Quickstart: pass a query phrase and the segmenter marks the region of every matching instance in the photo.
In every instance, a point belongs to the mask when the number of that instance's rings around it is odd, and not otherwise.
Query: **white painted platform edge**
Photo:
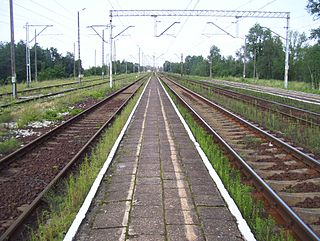
[[[251,230],[246,221],[243,217],[240,211],[235,203],[224,186],[220,178],[216,172],[213,168],[210,162],[202,149],[199,144],[196,140],[191,131],[189,127],[171,98],[160,81],[159,81],[175,110],[187,132],[189,136],[189,137],[194,144],[206,167],[211,177],[216,184],[217,187],[228,206],[228,208],[234,217],[236,218],[238,227],[245,240],[250,241],[256,241],[256,240]]]
[[[151,78],[151,76],[148,80],[148,82],[145,86],[142,93],[139,98],[137,102],[129,116],[124,126],[114,144],[102,168],[98,174],[94,182],[91,187],[89,192],[77,214],[73,222],[65,236],[63,240],[66,241],[72,241],[76,234],[82,222],[86,216],[88,210],[96,194],[102,180],[105,174],[108,169],[121,141],[128,126],[138,106],[148,84]]]

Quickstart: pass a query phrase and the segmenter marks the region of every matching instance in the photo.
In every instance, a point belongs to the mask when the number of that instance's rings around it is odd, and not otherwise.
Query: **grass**
[[[199,86],[190,85],[185,81],[181,81],[182,84],[187,87],[202,95],[237,114],[266,128],[285,137],[287,139],[309,150],[316,155],[320,155],[320,128],[316,126],[309,126],[301,125],[300,121],[295,121],[282,116],[281,114],[270,111],[262,110],[258,108],[255,104],[250,104],[239,101],[223,96],[213,93],[204,89]]]
[[[91,98],[92,99],[99,100],[103,98],[108,94],[118,89],[119,89],[133,80],[126,80],[121,82],[115,83],[114,87],[111,90],[108,85],[102,86],[87,90],[80,90],[76,92],[70,93],[60,97],[49,99],[43,100],[39,100],[13,107],[7,108],[2,112],[6,113],[0,116],[0,123],[5,123],[9,119],[17,122],[19,128],[23,128],[31,122],[35,121],[52,120],[62,120],[60,113],[69,112],[69,115],[72,116],[82,111],[81,109],[77,108],[69,108],[75,106],[80,103]]]
[[[113,123],[105,132],[102,136],[101,139],[97,145],[92,151],[90,156],[85,157],[84,162],[79,167],[79,173],[72,175],[70,175],[63,185],[65,189],[54,192],[54,190],[46,195],[46,201],[50,206],[49,211],[45,212],[38,219],[38,229],[31,234],[31,241],[42,240],[62,240],[68,228],[71,224],[87,194],[92,184],[106,159],[107,154],[111,149],[115,141],[128,118],[142,90],[142,87],[133,99],[132,99]]]
[[[269,93],[264,93],[237,88],[227,86],[223,86],[224,89],[228,89],[233,91],[251,96],[253,96],[267,100],[275,102],[284,104],[298,108],[320,113],[320,109],[319,105],[317,105],[287,98],[282,97],[268,94]],[[212,86],[217,86],[214,84],[212,84]],[[218,85],[219,88],[223,87]]]
[[[1,110],[0,108],[0,124],[3,123],[7,123],[11,121],[12,121],[12,116],[10,111],[6,110]]]
[[[32,81],[29,86],[29,88],[25,82],[19,83],[17,83],[17,90],[19,91],[28,89],[33,88],[43,87],[51,85],[62,84],[77,82],[77,80],[75,80],[72,78],[62,78],[64,79],[60,79],[41,81],[37,81],[39,82]],[[12,91],[12,85],[13,84],[9,83],[6,85],[1,86],[0,93],[7,93]],[[83,81],[89,81],[100,77],[98,76],[88,76],[83,79]]]
[[[245,78],[245,79],[237,77],[228,76],[226,77],[214,77],[215,80],[224,80],[228,81],[244,83],[271,87],[277,88],[284,89],[284,82],[283,80],[257,79],[249,78]],[[311,83],[295,81],[289,80],[288,85],[288,89],[292,90],[305,92],[310,93],[320,94],[320,90],[316,90],[311,88]],[[189,76],[184,75],[183,79],[202,80],[208,80],[209,78],[210,77],[191,76],[187,75]],[[172,76],[179,76],[181,75],[173,74],[169,74]]]
[[[176,103],[180,112],[188,124],[197,141],[206,154],[212,165],[220,177],[229,193],[236,203],[255,236],[257,240],[264,241],[290,241],[294,240],[288,232],[277,225],[273,218],[267,214],[261,201],[257,200],[252,197],[253,187],[242,183],[240,171],[233,168],[230,163],[226,155],[221,151],[219,146],[214,142],[213,137],[200,127],[187,110],[179,104],[174,96],[170,93],[172,98]]]
[[[5,154],[9,153],[18,148],[21,144],[19,141],[14,138],[10,138],[10,139],[2,141],[1,143],[0,141],[0,154],[4,155]]]

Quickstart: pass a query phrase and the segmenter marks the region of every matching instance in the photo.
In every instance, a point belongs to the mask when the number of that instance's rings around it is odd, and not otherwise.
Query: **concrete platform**
[[[196,149],[158,81],[154,77],[148,85],[135,114],[120,145],[113,162],[105,177],[87,216],[80,227],[75,240],[111,240],[154,241],[161,240],[174,241],[191,240],[196,241],[205,240],[238,241],[243,240],[235,219],[228,209],[217,188],[211,178]]]

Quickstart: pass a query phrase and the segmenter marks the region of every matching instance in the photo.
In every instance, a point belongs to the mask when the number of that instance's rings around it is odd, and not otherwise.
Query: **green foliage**
[[[21,128],[25,126],[29,123],[31,122],[40,120],[42,115],[42,110],[36,106],[34,105],[28,105],[21,111],[18,121],[17,119],[17,124],[19,128]]]
[[[6,123],[10,122],[13,118],[9,110],[4,110],[0,109],[0,123]]]
[[[69,114],[70,116],[74,116],[82,112],[82,110],[78,108],[75,108],[71,110],[70,109]]]
[[[57,120],[61,120],[62,118],[57,111],[52,109],[47,109],[49,110],[45,110],[42,116],[43,119],[53,121]]]
[[[57,49],[52,47],[48,49],[43,49],[39,46],[33,46],[30,50],[30,58],[34,59],[35,47],[37,51],[37,59],[38,79],[40,80],[53,79],[72,76],[73,72],[73,68],[74,62],[72,53],[67,53],[65,57],[59,54]],[[10,43],[0,42],[0,84],[8,84],[10,81],[11,72],[10,53]],[[24,82],[26,79],[25,56],[25,44],[22,40],[16,44],[16,66],[17,82]],[[31,78],[34,79],[35,67],[34,61],[31,61],[31,71],[32,75]]]
[[[320,0],[308,0],[307,9],[310,14],[313,15],[316,20],[320,18]],[[318,39],[318,43],[320,43],[320,28],[316,28],[318,29],[313,29],[311,33],[311,38]]]
[[[0,154],[7,154],[11,152],[21,145],[21,144],[18,140],[14,138],[10,138],[10,139],[0,142]]]

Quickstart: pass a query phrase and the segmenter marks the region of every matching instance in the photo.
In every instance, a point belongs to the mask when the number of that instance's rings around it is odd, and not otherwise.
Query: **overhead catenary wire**
[[[54,0],[55,3],[67,12],[72,15],[73,13],[69,10],[65,8],[65,7],[56,0]]]
[[[19,7],[35,14],[36,14],[36,15],[51,21],[59,25],[64,27],[65,28],[73,31],[74,29],[70,27],[55,20],[39,13],[35,11],[25,7],[15,2],[14,5],[18,6]]]
[[[71,18],[64,15],[62,15],[62,14],[52,10],[52,9],[49,8],[33,0],[28,0],[30,1],[34,4],[38,5],[39,6],[44,9],[45,9],[50,12],[62,17],[71,21],[73,21],[73,19],[71,19]]]

